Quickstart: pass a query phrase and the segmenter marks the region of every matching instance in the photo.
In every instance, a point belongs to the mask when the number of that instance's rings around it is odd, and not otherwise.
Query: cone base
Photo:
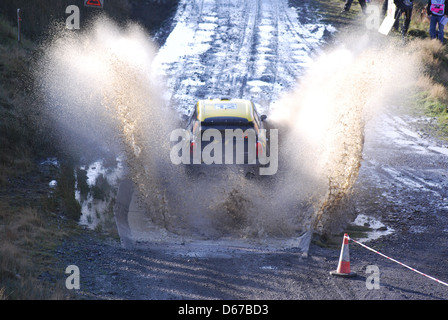
[[[357,274],[353,272],[347,273],[341,273],[336,271],[338,270],[333,270],[335,271],[330,271],[330,275],[338,276],[342,277],[346,277],[350,278],[351,277],[355,277]]]

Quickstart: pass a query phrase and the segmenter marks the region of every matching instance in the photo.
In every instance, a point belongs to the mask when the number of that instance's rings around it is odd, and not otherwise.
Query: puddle
[[[362,233],[367,235],[366,237],[360,238],[356,240],[362,243],[377,239],[383,236],[385,236],[394,232],[394,229],[386,226],[380,221],[372,217],[363,214],[359,214],[353,223],[354,226],[367,227]]]
[[[118,157],[113,161],[107,162],[102,159],[96,161],[88,165],[80,166],[75,173],[76,180],[75,189],[75,197],[81,206],[81,217],[78,223],[92,229],[114,224],[113,206],[114,206],[119,181],[124,177],[125,171],[122,159]]]

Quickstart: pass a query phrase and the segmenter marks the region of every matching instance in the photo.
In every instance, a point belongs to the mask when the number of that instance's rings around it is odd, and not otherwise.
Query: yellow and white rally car
[[[264,121],[267,115],[259,115],[253,102],[249,100],[241,99],[232,99],[223,98],[219,99],[210,99],[200,100],[197,102],[193,113],[189,119],[186,130],[189,132],[189,138],[185,142],[190,144],[190,164],[196,165],[205,164],[236,164],[255,165],[259,164],[259,158],[265,156],[268,151],[267,146],[266,130],[264,127]]]

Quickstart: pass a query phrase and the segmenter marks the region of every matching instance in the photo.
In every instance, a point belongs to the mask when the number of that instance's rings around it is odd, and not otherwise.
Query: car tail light
[[[196,144],[193,140],[190,144],[190,154],[193,154],[196,150]]]
[[[263,151],[262,147],[262,143],[258,141],[256,145],[256,155],[258,156],[262,155]]]

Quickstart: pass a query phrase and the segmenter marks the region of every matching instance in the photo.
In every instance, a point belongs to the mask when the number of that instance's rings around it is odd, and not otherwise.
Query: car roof
[[[251,122],[254,121],[254,108],[253,104],[250,100],[240,99],[207,99],[205,100],[199,100],[197,103],[197,115],[199,121],[205,121],[209,118],[224,117],[241,118]]]

